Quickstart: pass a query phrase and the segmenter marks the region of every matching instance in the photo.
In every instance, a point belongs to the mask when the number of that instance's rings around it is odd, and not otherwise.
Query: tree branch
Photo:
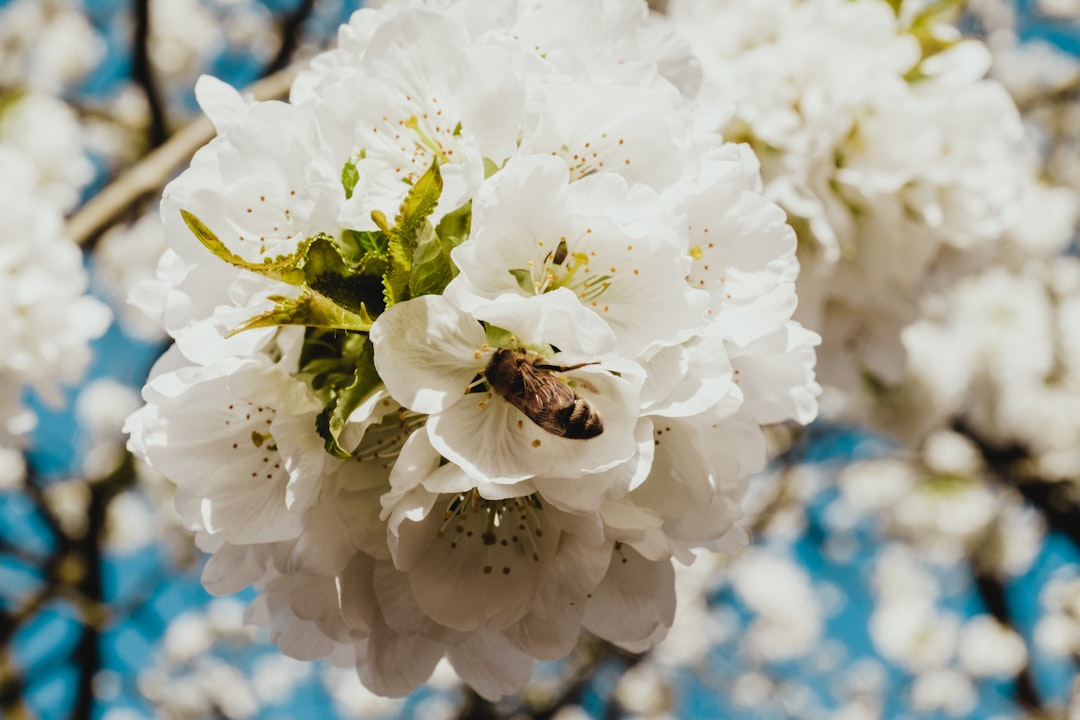
[[[156,81],[149,55],[150,35],[150,0],[135,0],[133,9],[134,19],[132,43],[133,51],[132,68],[133,78],[143,91],[150,114],[150,123],[146,133],[149,147],[154,148],[165,142],[168,137],[168,129],[166,113],[161,93]]]
[[[299,44],[301,27],[311,14],[314,8],[316,0],[301,0],[298,7],[283,18],[280,29],[281,41],[278,51],[265,70],[264,75],[270,75],[286,67],[291,63],[293,55]]]
[[[115,180],[92,198],[67,222],[66,235],[78,245],[87,244],[120,216],[125,209],[142,197],[159,192],[174,174],[179,167],[190,161],[196,150],[212,139],[214,131],[210,122],[204,117],[200,117],[173,135],[160,146],[131,166]],[[294,64],[247,87],[244,92],[259,100],[279,98],[286,95],[299,68]]]

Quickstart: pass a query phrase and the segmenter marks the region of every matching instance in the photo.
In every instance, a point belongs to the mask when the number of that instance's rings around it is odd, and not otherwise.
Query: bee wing
[[[573,403],[577,397],[573,389],[564,382],[545,371],[537,368],[531,364],[525,363],[521,365],[524,396],[522,400],[532,406],[540,408],[562,408]]]

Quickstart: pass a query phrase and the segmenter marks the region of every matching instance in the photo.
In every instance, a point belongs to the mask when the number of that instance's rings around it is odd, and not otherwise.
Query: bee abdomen
[[[565,430],[564,437],[571,439],[588,439],[600,435],[603,431],[603,423],[600,415],[586,399],[577,396],[573,403],[565,407],[561,412],[563,416],[561,425]]]

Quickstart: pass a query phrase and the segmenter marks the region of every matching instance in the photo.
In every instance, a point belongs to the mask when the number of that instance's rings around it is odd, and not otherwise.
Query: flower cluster
[[[80,249],[64,236],[63,213],[74,205],[83,185],[90,180],[92,168],[83,151],[79,128],[70,109],[56,98],[39,92],[0,92],[0,213],[6,220],[0,240],[0,316],[6,318],[0,328],[0,488],[22,482],[21,438],[34,426],[34,414],[21,403],[22,390],[28,386],[50,403],[60,403],[60,384],[78,381],[90,360],[89,341],[103,334],[111,317],[105,305],[86,294],[88,282]]]
[[[733,101],[735,110],[724,125],[726,135],[751,143],[761,161],[767,194],[783,206],[799,236],[799,320],[822,335],[819,375],[827,386],[843,391],[848,402],[904,380],[907,365],[900,333],[921,315],[920,298],[950,286],[987,256],[1009,228],[1034,181],[1018,110],[1001,83],[984,79],[992,56],[980,42],[962,40],[940,15],[951,3],[820,0],[675,0],[668,11],[675,25],[690,38],[704,70],[700,96]]]
[[[747,477],[766,461],[762,425],[814,417],[818,390],[812,371],[817,336],[795,322],[796,239],[781,209],[763,196],[756,160],[748,148],[723,142],[714,110],[686,99],[657,70],[690,65],[688,51],[638,3],[460,0],[456,2],[403,2],[359,11],[340,32],[339,47],[318,57],[293,85],[290,103],[247,101],[222,83],[204,77],[196,93],[219,134],[166,190],[162,208],[168,247],[154,279],[133,294],[176,341],[143,388],[146,405],[129,418],[130,447],[177,485],[176,508],[211,558],[202,579],[211,592],[227,594],[254,583],[261,592],[248,612],[288,655],[354,664],[363,683],[380,694],[406,694],[426,679],[444,656],[463,680],[491,699],[525,685],[534,660],[563,658],[584,629],[630,650],[644,650],[665,635],[675,610],[673,559],[690,563],[695,547],[733,551],[746,537],[736,521]]]

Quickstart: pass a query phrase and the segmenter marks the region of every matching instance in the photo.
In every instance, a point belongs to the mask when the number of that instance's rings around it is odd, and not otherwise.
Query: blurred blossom
[[[22,155],[32,165],[34,178],[32,184],[41,198],[54,205],[64,212],[72,210],[81,199],[82,189],[94,178],[94,167],[86,153],[83,130],[75,114],[68,105],[56,98],[39,92],[30,92],[6,99],[0,94],[0,145],[12,148]]]
[[[212,629],[208,626],[204,613],[199,610],[191,610],[183,613],[174,618],[169,625],[164,636],[161,648],[167,662],[175,664],[186,663],[204,654],[213,645],[214,637]]]
[[[101,335],[108,326],[110,315],[104,304],[86,294],[87,280],[79,249],[63,236],[63,221],[59,207],[35,191],[35,168],[28,158],[5,142],[0,143],[0,214],[6,219],[5,232],[0,235],[0,273],[8,278],[0,287],[0,315],[7,319],[0,327],[0,385],[31,386],[47,401],[57,405],[61,400],[59,384],[78,381],[90,360],[89,341]],[[21,416],[20,410],[6,410],[4,414]]]
[[[972,475],[981,469],[982,459],[978,449],[970,439],[956,432],[940,430],[930,435],[926,440],[922,448],[923,460],[930,471],[935,473],[957,475]]]
[[[1037,0],[1037,7],[1039,12],[1052,17],[1069,20],[1080,20],[1080,1],[1076,0]]]
[[[1063,51],[1051,43],[1038,39],[1033,39],[1021,43],[1014,37],[1010,37],[1010,43],[1002,43],[1000,47],[991,46],[995,53],[992,75],[1007,87],[1015,99],[1021,103],[1075,82],[1080,76],[1080,64],[1074,56]]]
[[[970,674],[976,676],[1014,677],[1023,669],[1027,662],[1027,652],[1025,642],[1015,631],[988,615],[978,615],[965,621],[961,634],[958,651],[958,656],[961,666]]]
[[[110,551],[120,553],[130,553],[145,547],[159,540],[162,533],[161,521],[154,509],[141,494],[133,492],[123,492],[110,502],[106,510],[104,545]]]
[[[156,268],[166,247],[164,232],[159,213],[155,210],[144,214],[131,225],[115,225],[102,235],[95,250],[95,279],[109,299],[124,330],[135,337],[148,340],[161,340],[164,336],[160,326],[153,318],[149,317],[136,305],[128,302],[130,291],[139,283],[154,277]]]
[[[138,395],[128,386],[109,378],[92,380],[80,390],[75,403],[75,415],[86,437],[83,452],[83,471],[88,478],[95,479],[104,478],[119,467],[127,456],[121,431],[125,419],[138,405]],[[142,523],[132,522],[136,524],[154,523],[146,518]]]
[[[874,590],[877,602],[869,623],[870,636],[882,656],[914,672],[945,666],[954,655],[959,634],[959,619],[953,614],[940,611],[936,605],[941,591],[937,580],[928,572],[912,549],[898,544],[891,544],[878,555],[874,570]]]
[[[218,18],[207,8],[202,0],[151,0],[149,7],[149,21],[151,33],[148,45],[154,67],[165,79],[190,81],[206,69],[208,59],[223,49],[224,37]]]
[[[16,449],[0,447],[0,491],[8,491],[17,489],[21,487],[25,479],[26,470],[25,463],[22,453]]]
[[[298,687],[314,674],[312,665],[280,654],[265,654],[255,660],[251,675],[254,694],[262,705],[277,705],[288,701]]]
[[[1057,656],[1080,655],[1080,579],[1075,568],[1068,568],[1058,572],[1043,588],[1039,597],[1044,613],[1040,619],[1035,632],[1035,640],[1040,648]]]
[[[638,717],[647,718],[655,718],[664,717],[672,708],[672,688],[669,681],[649,663],[640,663],[633,666],[623,673],[615,689],[614,697],[626,712]]]
[[[87,531],[87,510],[90,500],[90,490],[86,481],[80,477],[49,482],[44,489],[44,496],[49,509],[55,516],[65,534],[74,538],[81,538]]]
[[[734,563],[730,572],[733,587],[740,600],[756,614],[746,633],[745,640],[751,651],[759,657],[771,660],[791,659],[808,653],[817,643],[823,630],[823,614],[809,576],[803,568],[786,558],[771,554],[764,550],[751,549],[743,553]]]
[[[726,136],[750,142],[761,160],[767,193],[785,207],[800,237],[799,318],[824,336],[817,367],[827,386],[844,394],[834,407],[856,412],[862,402],[875,403],[874,388],[900,383],[906,371],[900,332],[919,317],[919,297],[933,287],[948,286],[964,273],[956,258],[982,255],[1011,223],[1023,185],[1026,150],[1018,111],[1001,85],[983,79],[991,57],[982,44],[956,40],[956,29],[938,24],[933,15],[912,27],[920,3],[902,3],[899,14],[886,2],[779,1],[671,2],[669,14],[690,40],[705,72],[700,95],[710,100],[734,102],[735,112],[721,128]],[[936,31],[944,41],[940,52],[924,52],[917,34]]]
[[[912,709],[923,712],[942,710],[952,717],[968,717],[976,707],[978,698],[970,677],[963,673],[952,669],[935,669],[923,672],[916,676],[911,691],[911,701]]]
[[[355,673],[350,669],[327,667],[320,673],[322,681],[329,692],[336,708],[341,715],[349,717],[378,718],[397,718],[405,702],[400,699],[387,698],[376,695],[356,681]]]
[[[764,705],[775,689],[775,685],[765,674],[758,672],[747,672],[739,675],[735,678],[732,688],[732,700],[738,705],[745,707],[754,707]]]
[[[213,70],[216,63],[228,56],[243,57],[249,62],[261,65],[265,63],[276,49],[274,17],[264,4],[253,0],[151,0],[149,10],[150,39],[148,45],[152,65],[160,84],[166,91],[170,106],[180,115],[188,115],[191,88],[199,75]]]
[[[0,7],[0,87],[25,86],[47,93],[57,94],[82,77],[102,59],[106,45],[88,21],[81,4],[75,0],[13,0]]]
[[[184,611],[169,624],[154,664],[139,671],[138,682],[140,692],[155,707],[157,716],[194,720],[217,714],[230,718],[244,719],[255,715],[263,703],[257,690],[258,672],[250,674],[221,655],[231,647],[251,645],[255,632],[244,624],[242,604],[232,600],[213,600],[206,607]],[[285,691],[290,695],[295,687],[286,683],[273,700],[280,701]],[[272,663],[264,666],[265,673],[283,667]]]
[[[908,494],[917,482],[916,472],[909,463],[896,459],[882,459],[857,462],[845,466],[838,476],[837,482],[843,496],[851,506],[863,510],[884,510],[893,506]]]
[[[880,598],[869,624],[870,635],[877,650],[886,658],[912,672],[944,667],[950,660],[955,652],[959,631],[959,619],[955,614],[942,612],[926,597],[909,596],[904,598]]]

